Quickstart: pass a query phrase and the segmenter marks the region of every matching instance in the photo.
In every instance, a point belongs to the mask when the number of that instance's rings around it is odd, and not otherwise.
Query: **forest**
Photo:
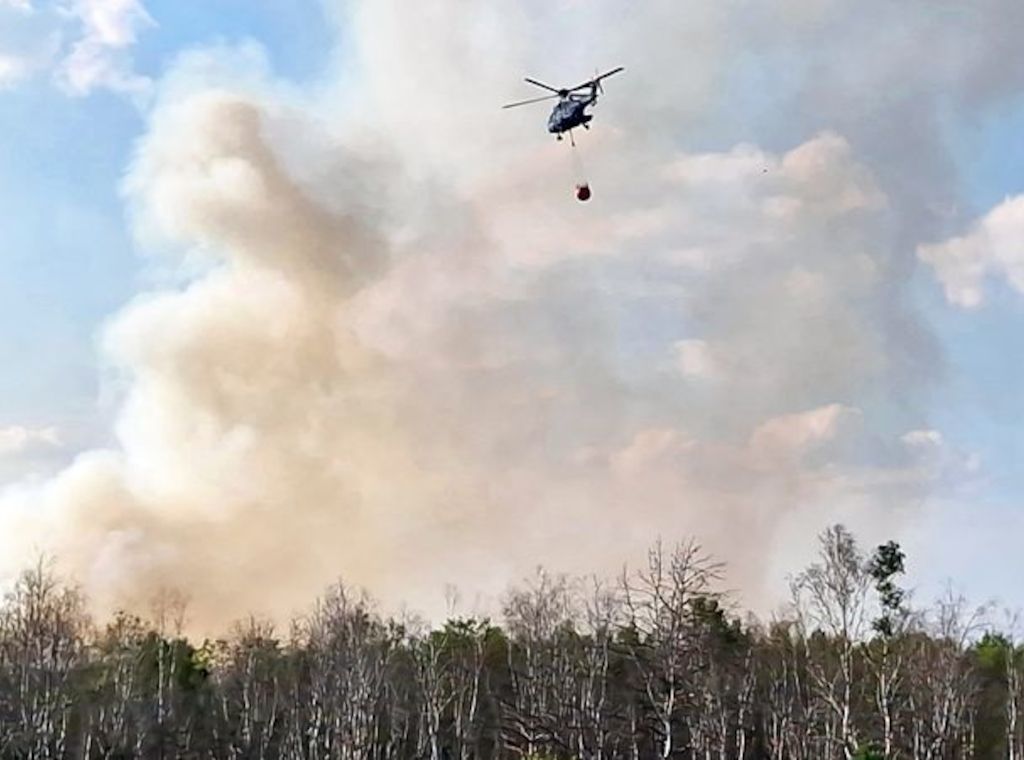
[[[1015,617],[949,594],[927,607],[917,607],[901,585],[906,557],[894,541],[865,552],[842,525],[823,532],[817,560],[790,580],[791,601],[775,619],[762,621],[741,612],[721,589],[722,567],[693,543],[652,546],[644,565],[610,579],[568,577],[542,572],[506,592],[499,620],[455,616],[433,627],[411,616],[383,616],[369,596],[337,583],[299,618],[282,627],[254,618],[239,623],[221,640],[190,641],[183,633],[187,609],[181,598],[168,594],[147,618],[122,612],[103,622],[92,620],[83,594],[41,561],[11,585],[0,610],[0,758],[336,758],[466,760],[471,758],[769,760],[1021,758],[1024,663]]]

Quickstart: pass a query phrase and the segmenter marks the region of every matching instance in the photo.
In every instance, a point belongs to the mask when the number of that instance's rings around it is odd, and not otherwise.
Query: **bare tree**
[[[236,625],[232,637],[222,645],[218,683],[220,714],[219,725],[224,727],[219,738],[229,758],[260,760],[275,756],[280,747],[283,732],[285,688],[284,658],[272,623],[251,617],[245,621]]]
[[[840,524],[826,530],[819,538],[820,545],[819,562],[812,564],[792,582],[793,605],[804,642],[811,642],[811,632],[818,631],[828,637],[819,648],[808,648],[808,672],[817,697],[826,707],[831,719],[825,725],[827,739],[847,760],[851,760],[858,747],[856,718],[854,714],[857,648],[869,630],[867,599],[871,578],[864,560],[852,535]],[[832,647],[835,658],[829,656]]]
[[[563,575],[553,576],[539,568],[535,577],[523,587],[510,591],[504,606],[504,615],[510,636],[510,645],[507,650],[508,666],[512,689],[511,700],[506,706],[504,726],[509,746],[526,757],[545,751],[569,751],[576,743],[573,737],[575,729],[568,718],[573,700],[572,659],[565,638],[575,634],[575,620],[574,599],[568,578]]]
[[[664,758],[673,756],[677,745],[682,710],[691,701],[697,663],[693,651],[697,643],[693,615],[696,602],[718,597],[712,586],[720,577],[721,566],[707,558],[696,543],[679,543],[667,557],[659,541],[649,552],[647,566],[632,575],[622,574],[621,585],[631,634],[627,641],[629,656],[639,676],[646,707],[655,719],[654,729],[659,739],[659,755]]]
[[[612,711],[609,679],[612,660],[615,633],[622,623],[622,604],[618,589],[611,587],[594,576],[583,586],[586,590],[581,606],[584,612],[584,628],[577,664],[577,712],[573,722],[579,726],[576,751],[579,757],[594,760],[602,760],[609,756],[609,742],[615,728],[611,725]]]
[[[146,644],[149,633],[141,618],[119,611],[94,643],[93,650],[95,677],[88,680],[89,687],[85,692],[87,700],[83,726],[84,757],[114,758],[142,754],[145,735],[145,720],[142,707],[143,689],[140,684]]]
[[[411,648],[419,694],[421,728],[419,733],[420,739],[417,755],[435,760],[441,760],[442,724],[454,698],[451,680],[453,664],[449,658],[444,633],[427,632],[412,639]]]
[[[302,650],[301,668],[293,687],[298,713],[292,720],[291,750],[311,760],[326,758],[351,759],[373,757],[378,728],[379,706],[386,696],[385,680],[392,653],[393,637],[374,612],[365,594],[353,594],[341,584],[337,584],[316,606],[312,614],[297,622],[293,646]]]
[[[46,560],[40,559],[34,568],[23,573],[6,596],[0,616],[0,669],[3,675],[4,691],[2,720],[3,754],[31,759],[61,757],[69,751],[69,731],[74,708],[71,680],[77,666],[84,660],[90,623],[86,614],[83,597],[75,588],[62,586]]]
[[[1023,677],[1021,673],[1024,657],[1020,636],[1021,624],[1020,613],[1006,611],[1001,631],[988,631],[974,647],[974,659],[982,672],[981,676],[986,682],[982,686],[988,693],[990,704],[998,702],[1002,713],[1002,744],[1006,760],[1020,760],[1022,755],[1021,718]],[[994,737],[987,736],[989,744]]]
[[[1006,692],[1005,712],[1007,760],[1020,760],[1022,740],[1021,733],[1021,710],[1024,703],[1024,677],[1021,672],[1024,662],[1024,650],[1020,641],[1020,621],[1019,612],[1009,616],[1009,621],[1006,628],[1008,637],[1005,660]]]
[[[447,621],[444,629],[445,643],[451,659],[450,678],[452,693],[452,731],[455,754],[460,760],[468,760],[478,754],[481,729],[481,709],[487,687],[487,647],[492,631],[489,621],[470,618],[462,618]]]
[[[612,584],[540,573],[506,598],[503,626],[474,618],[452,618],[435,628],[406,615],[383,618],[367,596],[337,584],[282,637],[269,622],[249,618],[222,640],[194,645],[184,634],[184,598],[165,592],[148,621],[122,612],[100,630],[90,624],[81,594],[58,581],[44,562],[22,576],[0,603],[0,758],[48,760],[183,757],[207,760],[504,760],[517,757],[575,760],[674,758],[685,760],[845,760],[851,756],[951,760],[997,757],[1021,760],[1023,657],[1015,615],[1002,634],[990,629],[980,637],[984,613],[951,593],[927,610],[915,611],[895,584],[904,559],[896,544],[886,544],[866,563],[846,530],[836,527],[821,536],[821,558],[793,581],[793,616],[763,626],[739,614],[715,588],[720,568],[691,543],[651,549],[646,565]]]
[[[763,716],[763,733],[768,755],[771,760],[808,760],[815,756],[811,743],[808,688],[806,674],[807,650],[797,625],[788,621],[776,621],[761,637],[761,644],[758,656],[762,683],[759,705]]]
[[[940,760],[964,749],[972,734],[973,700],[977,692],[977,685],[970,662],[964,655],[968,642],[979,631],[984,619],[985,608],[970,608],[963,597],[950,592],[940,600],[925,618],[922,631],[912,637],[908,655],[908,707],[911,718],[911,752],[915,760]]]

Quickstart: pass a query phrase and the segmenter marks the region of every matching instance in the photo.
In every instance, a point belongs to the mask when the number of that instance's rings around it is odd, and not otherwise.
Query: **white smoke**
[[[776,1],[753,16],[722,3],[651,2],[627,9],[615,1],[491,4],[363,0],[338,11],[352,47],[343,73],[304,92],[272,79],[253,50],[191,53],[168,75],[124,185],[144,245],[163,250],[191,274],[187,284],[142,295],[113,319],[103,346],[128,383],[115,450],[87,453],[43,489],[19,488],[0,497],[0,557],[11,572],[41,545],[57,555],[107,610],[172,584],[189,593],[199,624],[216,626],[248,611],[287,615],[340,574],[386,597],[437,612],[446,581],[492,595],[538,562],[573,571],[612,571],[658,537],[694,536],[732,566],[730,582],[763,605],[821,526],[840,518],[878,538],[891,536],[961,458],[923,453],[933,442],[921,412],[900,402],[917,394],[936,360],[905,296],[915,236],[927,224],[925,183],[948,170],[934,134],[878,136],[871,119],[906,108],[916,125],[933,118],[938,89],[962,98],[995,97],[1017,79],[993,68],[1005,36],[991,16],[1012,6],[990,0],[972,25],[930,14],[930,4]],[[524,94],[514,83],[525,72],[557,83],[590,75],[595,65],[628,67],[608,84],[592,133],[580,137],[595,196],[587,205],[574,203],[568,147],[547,139],[543,110],[502,112],[496,106]],[[775,150],[746,143],[686,149],[744,114],[775,130]],[[956,50],[938,69],[907,65],[906,41],[928,49],[937,35],[964,44],[992,31],[998,44]],[[768,117],[755,108],[756,65],[774,72],[791,63]],[[921,161],[921,184],[893,179]],[[732,116],[730,86],[748,93]],[[874,12],[879,24],[844,26]],[[899,75],[898,96],[884,89]]]

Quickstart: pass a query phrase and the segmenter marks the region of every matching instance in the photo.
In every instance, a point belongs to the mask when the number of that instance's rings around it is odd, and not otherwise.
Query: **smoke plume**
[[[215,627],[248,612],[289,615],[338,576],[429,612],[439,612],[446,582],[488,598],[539,562],[566,571],[612,571],[658,538],[694,537],[730,565],[729,583],[754,605],[767,605],[818,529],[838,518],[881,538],[901,531],[931,490],[967,465],[928,424],[924,396],[940,361],[907,296],[917,240],[936,238],[930,186],[951,172],[934,119],[939,98],[994,99],[1019,82],[1021,71],[995,71],[1014,3],[992,0],[972,7],[971,25],[932,11],[934,3],[775,0],[756,12],[718,1],[483,3],[355,0],[331,12],[346,40],[336,70],[304,88],[277,80],[252,46],[189,52],[164,79],[123,185],[140,244],[180,276],[127,305],[104,331],[103,352],[125,379],[115,449],[86,452],[49,483],[12,488],[0,496],[0,562],[12,573],[38,550],[52,552],[103,609],[142,603],[161,587],[181,588],[199,625]],[[502,113],[499,103],[530,94],[516,84],[524,73],[560,84],[589,76],[595,65],[627,67],[607,84],[592,131],[579,137],[595,199],[577,205],[568,147],[547,138],[544,107]],[[917,66],[913,46],[934,46],[946,36],[955,54],[935,66]],[[900,116],[903,126],[880,132],[879,119]]]

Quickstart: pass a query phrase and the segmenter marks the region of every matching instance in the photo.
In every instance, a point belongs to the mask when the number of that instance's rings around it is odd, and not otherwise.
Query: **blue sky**
[[[1024,334],[1024,300],[1019,293],[993,277],[985,306],[972,312],[950,308],[927,269],[919,272],[920,301],[945,350],[945,372],[932,408],[936,426],[947,431],[965,446],[982,454],[991,479],[989,498],[1003,507],[1017,507],[1024,489],[1024,471],[1020,466],[1024,443],[1020,425],[1024,417],[1024,396],[1018,390],[1024,371],[1024,351],[1020,350],[1019,336]],[[1005,198],[1024,192],[1024,147],[1019,138],[1024,125],[1024,98],[1012,97],[988,109],[951,118],[947,136],[949,149],[958,171],[964,208],[958,210],[962,218],[975,220]]]
[[[724,31],[715,25],[722,22],[714,3],[685,19],[670,5],[654,3],[634,21],[646,37],[630,39],[631,28],[614,9],[604,16],[600,1],[593,11],[579,3],[544,4],[546,22],[510,11],[500,19],[509,24],[539,25],[532,53],[558,55],[560,63],[595,58],[597,53],[554,50],[544,42],[548,33],[563,41],[565,28],[579,28],[576,13],[587,23],[615,18],[622,26],[602,53],[610,57],[631,49],[639,58],[649,36],[652,62],[628,61],[627,72],[640,82],[632,92],[624,75],[608,114],[619,114],[614,140],[628,160],[668,159],[699,171],[704,152],[731,174],[720,185],[733,196],[704,205],[705,198],[684,188],[668,210],[689,222],[664,223],[681,240],[703,240],[690,230],[711,218],[709,239],[725,238],[730,225],[748,223],[746,200],[761,197],[742,182],[750,168],[734,145],[749,143],[755,159],[773,168],[765,183],[780,174],[783,190],[799,197],[800,183],[822,180],[797,161],[797,170],[784,164],[790,152],[811,146],[797,158],[811,156],[859,191],[862,167],[880,187],[889,202],[882,220],[867,223],[863,239],[896,247],[871,259],[892,268],[894,298],[884,285],[859,291],[851,284],[852,304],[839,292],[826,315],[865,329],[892,330],[893,334],[865,336],[863,356],[850,349],[857,361],[878,350],[899,366],[886,381],[864,370],[866,380],[845,385],[825,372],[823,388],[808,388],[776,366],[765,372],[769,399],[734,398],[751,378],[729,377],[729,367],[751,375],[749,362],[775,352],[784,359],[792,353],[800,371],[816,378],[815,357],[799,353],[799,322],[774,319],[770,308],[787,306],[770,300],[763,320],[743,312],[748,295],[766,297],[758,288],[775,275],[762,264],[718,271],[719,262],[680,276],[678,264],[644,257],[646,250],[675,243],[662,237],[654,188],[664,179],[615,164],[615,158],[594,156],[593,165],[607,176],[629,176],[637,187],[620,191],[621,209],[597,197],[592,205],[609,239],[647,210],[654,214],[653,233],[624,234],[619,257],[556,260],[535,279],[542,284],[528,298],[517,291],[510,296],[460,259],[452,263],[439,254],[437,273],[430,268],[410,285],[407,272],[397,265],[385,283],[397,293],[396,319],[378,318],[381,345],[392,339],[411,355],[409,375],[421,382],[431,366],[402,343],[415,341],[400,333],[402,308],[423,308],[408,317],[430,346],[432,328],[443,334],[434,346],[440,355],[466,338],[454,324],[468,312],[495,331],[479,342],[514,350],[533,341],[555,352],[553,379],[545,376],[541,396],[566,378],[581,384],[574,399],[589,412],[608,401],[610,408],[626,410],[578,422],[581,410],[571,404],[553,411],[550,419],[573,420],[553,431],[538,423],[553,452],[586,434],[617,436],[618,452],[609,441],[596,442],[582,457],[614,463],[623,457],[649,456],[659,468],[660,458],[685,452],[717,462],[761,457],[763,440],[790,441],[826,428],[829,436],[859,413],[864,415],[868,432],[849,447],[877,444],[879,450],[847,459],[828,448],[808,458],[836,456],[837,471],[862,474],[856,467],[890,458],[902,434],[919,444],[927,431],[940,431],[944,458],[926,497],[934,500],[937,528],[917,532],[918,539],[932,541],[936,557],[957,545],[957,533],[976,520],[1024,522],[1024,473],[1019,466],[1024,447],[1019,425],[1024,415],[1024,396],[1019,391],[1024,365],[1019,336],[1024,332],[1024,297],[998,272],[987,280],[984,301],[972,309],[948,301],[936,269],[917,258],[915,250],[919,244],[937,244],[947,251],[950,238],[971,233],[975,224],[1005,199],[1024,192],[1024,146],[1018,138],[1024,129],[1024,99],[985,56],[971,35],[985,32],[985,22],[998,17],[999,0],[992,0],[970,23],[958,17],[949,27],[954,47],[963,26],[964,41],[947,60],[902,77],[906,64],[890,40],[906,33],[906,49],[929,46],[924,34],[914,34],[920,24],[931,33],[926,7],[910,4],[906,13],[884,6],[894,17],[874,28],[849,3],[837,2],[835,20],[813,3],[783,4],[780,8],[802,8],[807,13],[770,19],[783,32],[777,40],[759,32],[769,16],[730,29],[727,13]],[[222,0],[185,4],[171,0],[147,0],[126,15],[102,17],[106,0],[36,0],[30,12],[13,0],[0,0],[0,207],[5,211],[0,232],[0,486],[52,474],[67,466],[78,452],[116,445],[113,425],[123,402],[124,387],[115,385],[98,344],[103,329],[140,293],[162,286],[153,261],[134,239],[121,185],[136,149],[153,150],[156,119],[151,110],[153,93],[182,53],[198,48],[225,48],[253,41],[265,51],[273,77],[299,85],[322,82],[337,76],[337,61],[349,52],[336,21],[328,18],[323,0]],[[538,160],[529,138],[507,136],[527,122],[527,116],[518,114],[498,123],[476,115],[485,98],[515,99],[520,71],[500,68],[521,63],[518,41],[489,40],[472,71],[462,70],[475,42],[447,45],[465,11],[456,3],[439,3],[434,19],[427,10],[408,14],[398,2],[349,2],[361,10],[352,23],[362,35],[366,67],[352,76],[365,75],[378,65],[387,76],[407,79],[367,78],[374,85],[394,81],[398,94],[372,93],[383,114],[370,124],[392,152],[387,156],[408,168],[430,169],[431,148],[441,145],[456,149],[469,168],[437,180],[452,197],[439,195],[464,212],[458,220],[422,236],[426,248],[449,233],[456,239],[467,219],[482,226],[485,241],[499,239],[506,228],[460,194],[476,180],[491,191],[486,178],[466,179],[488,162],[475,161],[473,149],[508,152],[530,166],[551,164]],[[533,225],[554,240],[562,231],[565,218],[578,225],[555,248],[564,253],[596,223],[577,209],[554,211],[550,199],[524,210],[516,205],[525,187],[538,188],[520,177],[508,186],[510,215],[521,229]],[[978,569],[986,543],[979,538],[969,552],[948,567],[975,595],[985,593],[997,574],[990,566]],[[824,251],[821,263],[806,251],[777,260],[796,274],[815,273],[819,262],[828,287],[858,273],[848,263],[831,261]],[[933,337],[939,349],[938,362],[916,356],[914,341],[899,332],[900,317],[870,311],[895,304],[905,308],[923,327],[922,347]],[[470,387],[485,402],[504,400],[508,389],[478,388],[471,372],[438,391],[435,407],[450,401],[451,387]],[[750,439],[724,453],[706,441],[691,442],[717,424]],[[536,260],[502,260],[500,252],[493,270],[509,264],[509,280],[524,282],[533,277]],[[664,51],[655,38],[660,14],[692,35],[685,45],[666,35]],[[685,305],[653,289],[661,275],[690,296]],[[823,245],[810,218],[793,236],[809,245]],[[466,294],[482,284],[495,286],[495,303],[478,303]],[[611,364],[614,381],[585,388],[588,373],[597,373]],[[446,143],[448,119],[459,133],[464,122],[472,125],[459,143]],[[676,68],[665,68],[665,61],[692,52],[694,59]],[[862,241],[856,234],[848,240],[836,234],[852,257]],[[366,298],[388,304],[388,287],[380,287]],[[427,206],[420,216],[448,213],[449,206]],[[578,361],[571,356],[577,345],[590,346],[591,353]],[[767,330],[747,340],[736,325]],[[551,491],[566,494],[575,486],[559,481]],[[507,74],[508,92],[493,92],[494,81],[504,82]],[[688,360],[670,352],[684,342]],[[522,460],[532,462],[532,446],[523,446]],[[756,482],[755,496],[776,486]],[[724,344],[719,355],[713,341],[716,329]],[[934,583],[942,571],[925,573],[927,583]],[[680,372],[693,384],[680,391]],[[620,397],[608,388],[618,383],[625,389]],[[79,72],[73,71],[75,50],[80,51]],[[702,47],[704,38],[713,38],[721,44]],[[820,135],[833,133],[842,136],[838,143]],[[894,393],[886,383],[906,383]],[[778,432],[787,426],[801,429],[784,435]],[[950,277],[963,276],[963,270],[952,267]],[[472,306],[450,305],[466,297]],[[643,150],[650,127],[650,154]],[[660,140],[668,135],[671,148],[663,148]],[[915,355],[902,366],[900,354]],[[762,182],[760,163],[753,176]],[[397,131],[388,118],[400,118]],[[912,373],[928,372],[923,382]],[[871,32],[881,39],[864,42]],[[667,488],[678,485],[666,475]],[[599,332],[606,342],[595,347]],[[414,116],[404,122],[406,107]],[[464,74],[471,87],[457,80]],[[786,335],[772,333],[779,325]],[[453,426],[453,439],[462,429]],[[822,316],[811,307],[807,314]]]
[[[0,94],[0,199],[6,218],[0,236],[0,367],[0,426],[59,427],[69,446],[58,458],[64,461],[73,451],[110,440],[112,406],[104,401],[96,342],[101,325],[145,284],[146,262],[134,246],[119,186],[134,145],[145,128],[145,113],[132,98],[101,88],[84,95],[69,95],[51,82],[51,71],[44,69]],[[334,48],[334,31],[317,0],[269,0],[255,4],[241,0],[225,0],[188,6],[166,0],[145,6],[157,25],[143,29],[133,53],[135,71],[156,80],[181,52],[195,47],[258,40],[278,75],[300,82],[322,75]],[[0,6],[0,40],[4,22],[18,14]],[[19,475],[16,467],[1,470],[8,478]]]

